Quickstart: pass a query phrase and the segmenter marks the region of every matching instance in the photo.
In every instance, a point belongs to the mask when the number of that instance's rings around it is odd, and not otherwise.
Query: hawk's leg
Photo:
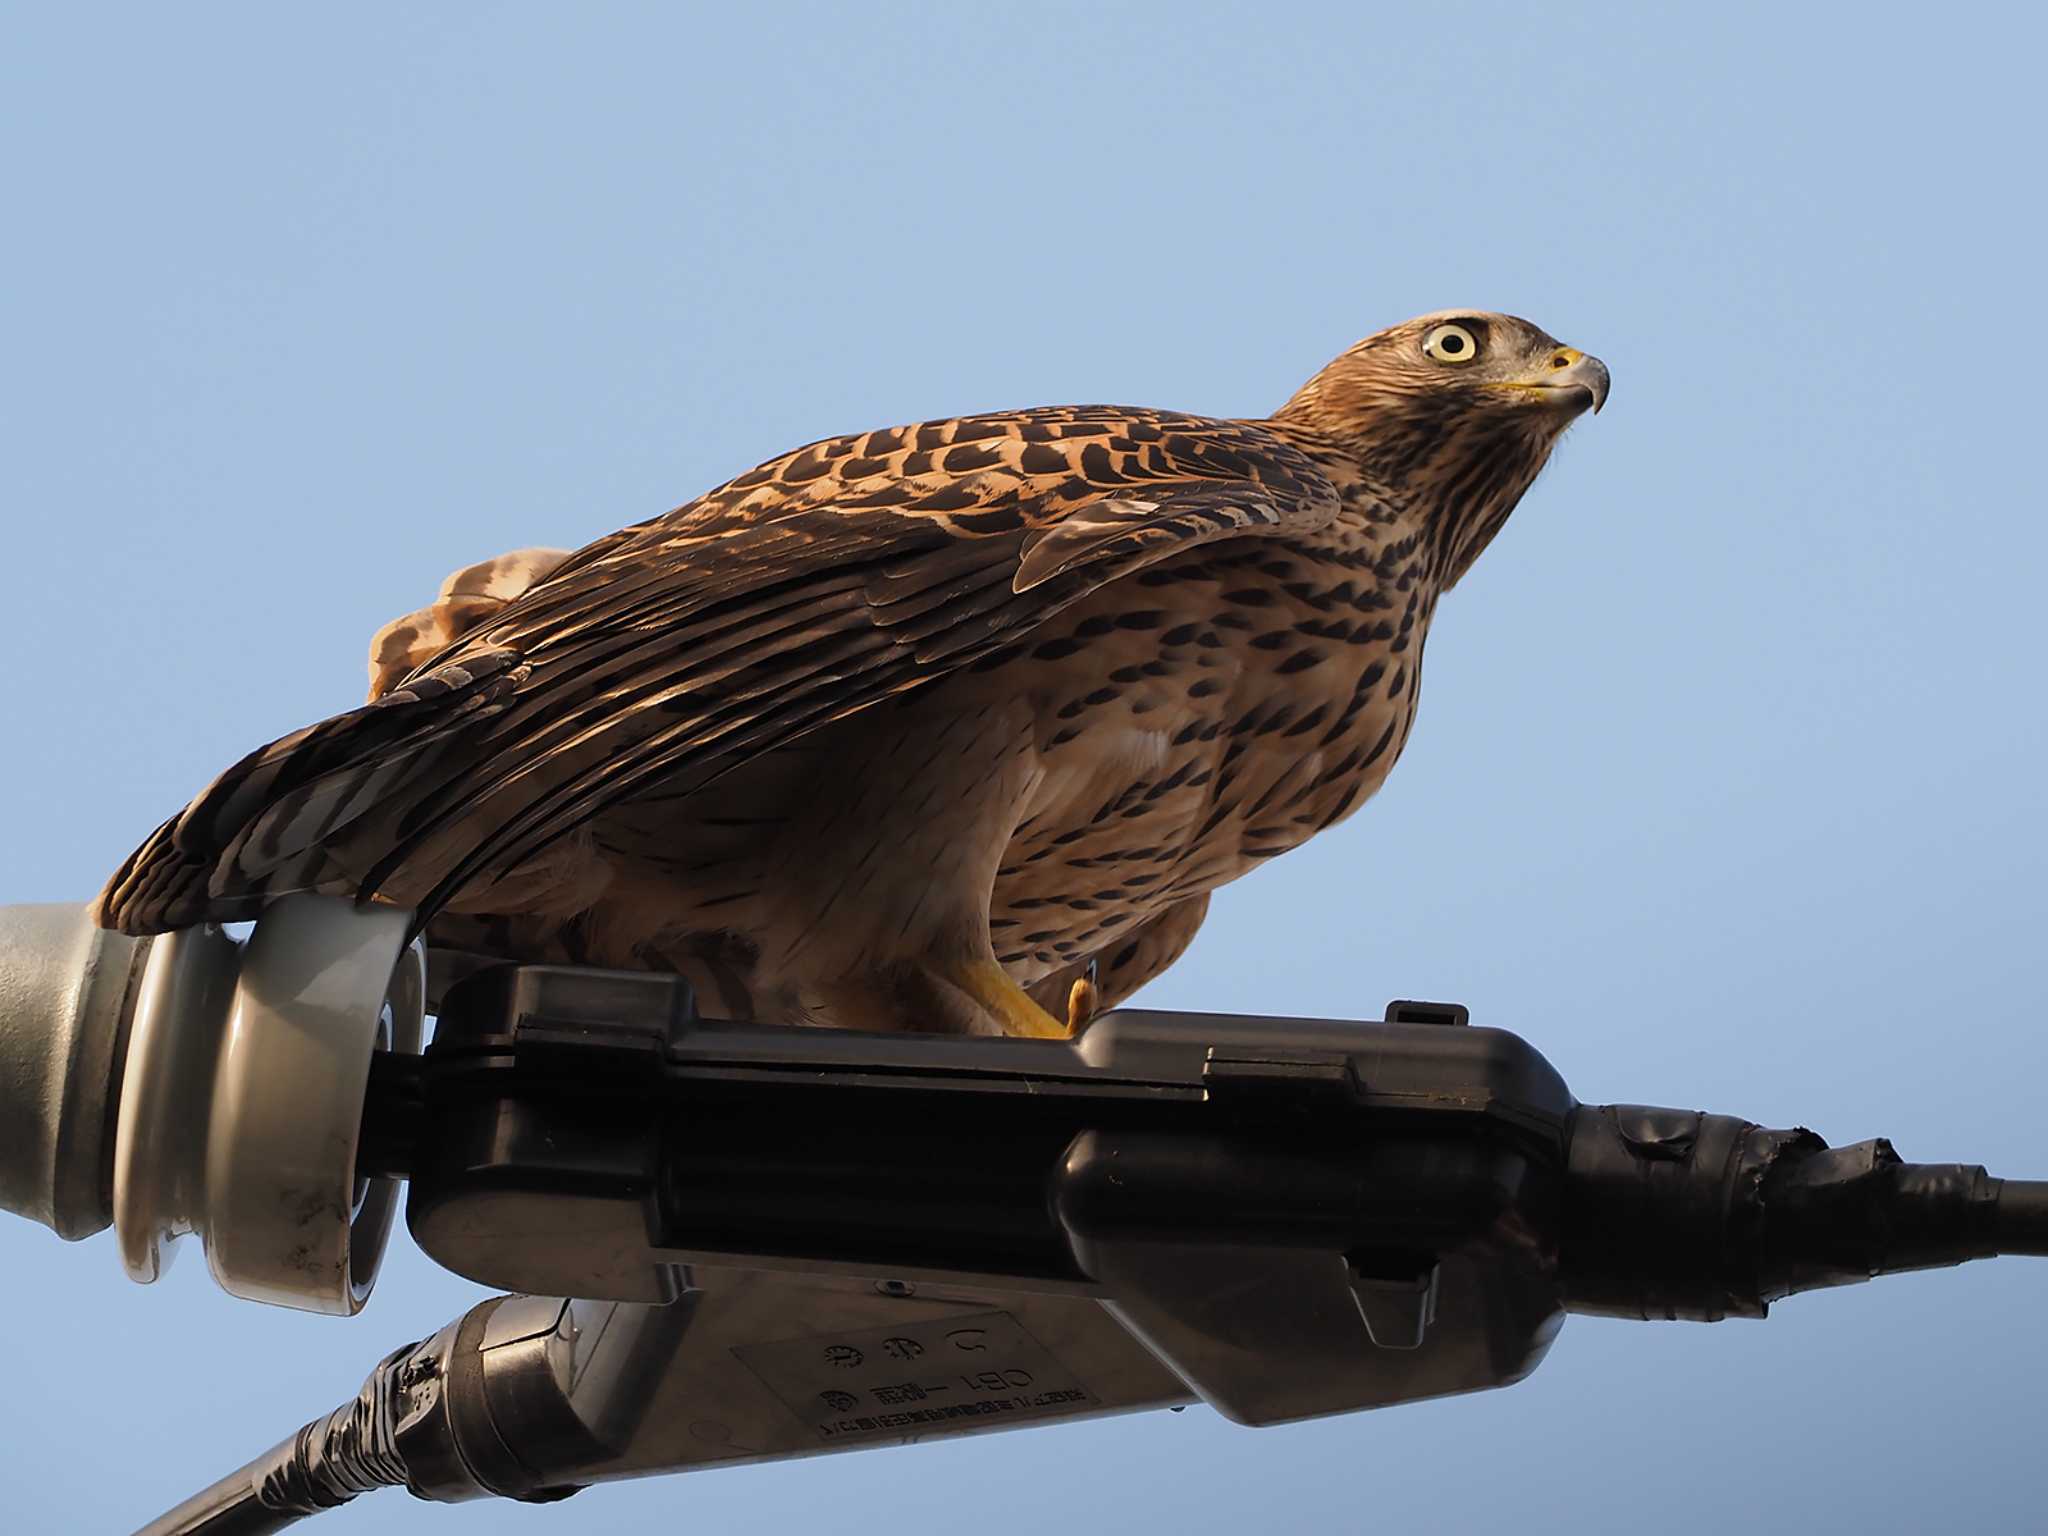
[[[1062,1021],[1043,1009],[990,957],[948,962],[899,962],[819,989],[834,1025],[858,1029],[999,1035],[1017,1038],[1070,1039],[1086,1019]]]
[[[1100,1009],[1118,1007],[1134,992],[1168,967],[1188,948],[1206,913],[1210,897],[1206,892],[1180,900],[1125,933],[1100,954],[1065,965],[1033,983],[1029,990],[1044,1008],[1059,1009],[1063,1004],[1071,1020],[1081,1004],[1085,1011],[1082,1022]],[[1084,986],[1093,993],[1087,998],[1080,995]]]
[[[1087,1020],[1071,1014],[1065,1022],[1054,1017],[1034,1002],[1023,988],[1008,976],[1000,964],[992,960],[974,962],[955,979],[1001,1026],[1001,1033],[1010,1037],[1070,1039]]]

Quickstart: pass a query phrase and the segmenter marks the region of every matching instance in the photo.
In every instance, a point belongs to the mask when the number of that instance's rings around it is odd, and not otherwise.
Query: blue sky
[[[1339,830],[1221,894],[1197,948],[1141,999],[1155,1006],[1357,1016],[1396,996],[1450,997],[1540,1045],[1584,1099],[1684,1103],[2038,1176],[2048,997],[2042,969],[2045,519],[2039,467],[2039,18],[2012,7],[1890,14],[1810,8],[1085,6],[875,6],[183,9],[8,7],[0,80],[9,236],[0,246],[0,460],[5,466],[8,845],[0,901],[84,899],[139,836],[245,748],[355,700],[367,636],[462,563],[528,542],[572,545],[661,510],[800,440],[966,409],[1097,399],[1257,415],[1359,334],[1446,305],[1510,309],[1608,361],[1616,383],[1437,619],[1418,733],[1383,795]],[[595,1490],[563,1506],[430,1508],[389,1493],[323,1519],[328,1531],[956,1531],[1330,1527],[1570,1531],[1650,1510],[1674,1534],[1750,1519],[1826,1532],[2025,1528],[2036,1518],[2047,1268],[2014,1260],[1792,1300],[1765,1323],[1657,1327],[1572,1319],[1541,1372],[1509,1392],[1280,1430],[1242,1431],[1201,1410]],[[154,1289],[129,1286],[106,1236],[74,1247],[6,1222],[0,1252],[17,1321],[0,1421],[0,1503],[29,1531],[134,1525],[349,1394],[375,1359],[477,1299],[400,1242],[369,1310],[347,1323],[229,1301],[192,1252]]]

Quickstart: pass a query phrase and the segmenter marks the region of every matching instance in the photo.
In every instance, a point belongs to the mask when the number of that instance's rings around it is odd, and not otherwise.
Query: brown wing
[[[347,887],[432,912],[472,880],[516,867],[618,800],[643,793],[682,794],[810,730],[959,669],[992,662],[1078,596],[1151,563],[1221,537],[1315,529],[1335,515],[1335,492],[1305,456],[1254,424],[1086,406],[932,423],[816,443],[755,470],[673,513],[594,543],[425,665],[383,702],[311,729],[318,753],[299,763],[290,739],[243,760],[130,860],[102,897],[102,920],[133,932],[250,915],[269,897],[294,889]],[[432,718],[399,735],[354,724],[422,691],[461,699],[468,711],[457,731]],[[437,688],[436,678],[469,679],[483,668],[497,684],[484,694]]]

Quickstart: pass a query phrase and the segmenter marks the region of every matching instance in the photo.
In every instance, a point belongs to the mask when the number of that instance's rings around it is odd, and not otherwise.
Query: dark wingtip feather
[[[181,850],[175,843],[176,817],[160,826],[115,872],[92,905],[91,916],[98,926],[128,935],[142,936],[168,932],[206,920],[233,921],[235,917],[216,912],[208,894],[209,862]]]

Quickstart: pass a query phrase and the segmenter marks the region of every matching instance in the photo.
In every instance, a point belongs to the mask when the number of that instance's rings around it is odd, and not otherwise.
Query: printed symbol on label
[[[916,1359],[924,1353],[924,1347],[914,1339],[899,1336],[885,1339],[882,1345],[883,1352],[891,1358],[906,1361]]]
[[[1001,1392],[1007,1389],[1020,1389],[1032,1385],[1034,1379],[1030,1373],[1019,1369],[985,1371],[973,1376],[963,1376],[958,1379],[970,1389],[991,1392]]]
[[[1007,1313],[992,1312],[956,1314],[948,1319],[844,1331],[737,1346],[731,1353],[829,1449],[1068,1415],[1099,1402],[1065,1365]],[[922,1351],[907,1359],[906,1341]]]

